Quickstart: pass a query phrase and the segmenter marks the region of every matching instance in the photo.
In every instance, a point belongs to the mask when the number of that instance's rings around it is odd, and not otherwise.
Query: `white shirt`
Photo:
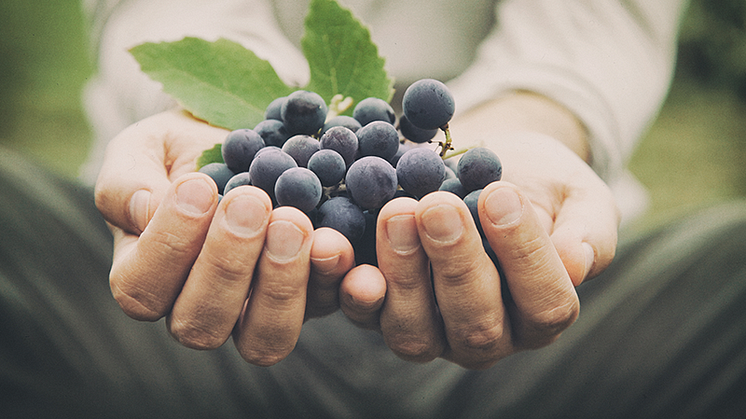
[[[400,89],[418,78],[430,77],[449,82],[459,113],[514,89],[530,90],[549,97],[571,110],[589,129],[593,169],[610,185],[626,219],[640,210],[644,196],[624,169],[637,141],[655,117],[669,87],[673,66],[678,26],[685,0],[430,0],[338,0],[371,28],[371,35]],[[158,85],[142,73],[127,49],[143,42],[174,41],[190,35],[212,40],[222,37],[237,41],[269,61],[286,83],[303,87],[308,79],[308,67],[298,45],[309,0],[225,0],[208,2],[195,0],[85,0],[85,5],[92,17],[92,29],[100,72],[88,87],[85,98],[96,140],[83,179],[95,180],[106,142],[127,126],[175,104]]]

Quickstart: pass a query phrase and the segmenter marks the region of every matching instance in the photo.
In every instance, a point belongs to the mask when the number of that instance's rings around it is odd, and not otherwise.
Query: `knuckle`
[[[390,348],[399,357],[408,361],[417,362],[428,362],[438,357],[442,352],[442,348],[434,342],[427,339],[403,339],[388,343]]]
[[[112,295],[126,315],[136,320],[153,322],[158,320],[166,314],[167,309],[163,304],[159,304],[158,301],[153,294],[138,288],[124,285],[122,281],[112,278],[111,283],[111,287]]]
[[[273,366],[283,360],[290,352],[285,350],[279,351],[275,349],[267,349],[253,348],[251,349],[239,350],[241,357],[247,362],[254,365],[265,367]]]
[[[459,347],[462,350],[476,355],[480,358],[490,358],[501,349],[501,345],[504,339],[506,333],[504,325],[500,322],[495,322],[490,324],[477,325],[458,331],[454,334],[452,334],[451,345]]]
[[[577,318],[579,314],[579,302],[576,297],[567,302],[551,309],[545,310],[533,315],[529,319],[529,323],[534,331],[547,336],[553,336],[557,335],[569,327]]]
[[[190,241],[176,233],[171,231],[160,230],[150,232],[147,237],[150,244],[157,255],[167,255],[172,259],[180,260],[183,258],[193,258],[196,248],[198,252],[199,247]]]
[[[205,327],[190,321],[184,321],[180,319],[172,319],[169,323],[169,332],[179,343],[188,348],[200,350],[206,350],[215,349],[221,346],[227,340],[228,336],[219,336],[215,328]]]
[[[217,277],[229,282],[234,282],[250,280],[253,274],[255,266],[254,261],[248,258],[236,257],[227,254],[219,255],[212,252],[203,250],[200,254],[198,262],[204,264],[209,272]]]
[[[304,290],[296,286],[289,284],[273,284],[264,288],[261,292],[275,307],[284,307],[289,305],[293,305],[298,301],[302,299],[305,300]]]

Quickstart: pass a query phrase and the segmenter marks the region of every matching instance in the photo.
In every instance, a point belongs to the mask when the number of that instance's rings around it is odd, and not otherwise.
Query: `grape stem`
[[[345,97],[341,94],[336,94],[338,95],[333,96],[328,107],[326,122],[333,118],[343,113],[352,106],[355,100],[351,97]]]
[[[445,141],[438,142],[441,148],[440,155],[441,158],[445,158],[446,153],[450,150],[453,150],[451,133],[450,132],[449,126],[450,125],[446,124],[440,128],[445,134]]]

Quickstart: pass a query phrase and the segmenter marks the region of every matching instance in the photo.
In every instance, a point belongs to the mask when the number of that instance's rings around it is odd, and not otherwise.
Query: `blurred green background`
[[[683,23],[676,76],[669,96],[658,118],[640,145],[631,163],[631,169],[651,191],[651,212],[642,223],[713,202],[746,195],[746,170],[744,166],[746,139],[746,3],[742,0],[694,0]],[[84,160],[90,139],[90,131],[80,105],[80,91],[94,70],[87,47],[85,23],[77,0],[1,0],[0,6],[0,143],[23,153],[66,176],[76,177],[78,167]]]

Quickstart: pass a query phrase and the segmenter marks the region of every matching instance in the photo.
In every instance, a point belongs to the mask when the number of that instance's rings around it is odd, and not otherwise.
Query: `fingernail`
[[[244,195],[235,197],[229,202],[225,211],[228,228],[234,233],[238,235],[250,236],[261,230],[268,215],[269,210],[265,204],[259,200],[251,196]]]
[[[515,222],[521,217],[523,210],[523,206],[519,197],[515,191],[509,187],[503,187],[496,190],[492,191],[486,199],[484,205],[487,216],[494,226],[504,226]]]
[[[408,252],[420,246],[420,243],[415,218],[411,215],[397,215],[387,220],[386,225],[386,232],[392,249],[398,252]]]
[[[451,242],[459,238],[463,232],[463,225],[461,217],[457,209],[449,205],[437,205],[425,211],[421,218],[425,232],[432,240],[443,242]]]
[[[148,222],[151,192],[147,190],[138,190],[131,196],[129,204],[129,214],[132,225],[141,232],[144,230]]]
[[[268,227],[265,244],[266,252],[276,260],[286,260],[294,257],[299,253],[306,235],[296,225],[289,221],[279,220],[271,223]]]
[[[582,246],[585,253],[585,274],[588,275],[592,268],[594,264],[595,260],[595,254],[594,250],[590,244],[583,242]]]
[[[186,212],[196,215],[201,215],[207,212],[212,206],[214,198],[214,187],[202,179],[190,179],[180,184],[176,189],[176,197],[178,206]]]
[[[314,271],[319,273],[324,274],[331,272],[337,267],[341,259],[341,255],[338,254],[327,258],[311,258],[312,264]]]

